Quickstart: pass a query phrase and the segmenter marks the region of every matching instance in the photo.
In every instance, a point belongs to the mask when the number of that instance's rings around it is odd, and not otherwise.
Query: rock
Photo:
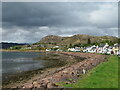
[[[12,86],[14,87],[10,87],[13,88],[17,88],[17,86]]]
[[[33,88],[33,84],[27,84],[22,87],[24,88]]]
[[[53,88],[52,84],[50,83],[48,83],[47,86],[47,88]]]
[[[40,83],[36,81],[34,81],[33,84],[34,87],[39,88],[40,87]]]
[[[33,84],[34,85],[38,83],[37,81],[33,81],[32,85]]]
[[[56,85],[55,83],[52,83],[53,88],[54,87],[58,87],[60,85]]]
[[[73,75],[74,75],[74,72],[70,73]]]
[[[67,81],[66,84],[70,84],[71,83]]]
[[[54,84],[58,82],[65,81],[67,85],[68,83],[69,85],[70,81],[71,81],[71,84],[72,83],[76,82],[74,80],[77,79],[77,77],[80,77],[82,73],[85,74],[88,72],[86,71],[92,68],[103,61],[104,61],[102,57],[101,59],[101,55],[88,54],[78,53],[73,53],[69,52],[68,55],[72,56],[70,55],[76,56],[76,54],[79,59],[79,56],[83,56],[88,55],[85,57],[89,57],[83,61],[77,63],[72,65],[70,65],[67,67],[58,69],[54,72],[50,72],[48,76],[46,75],[44,78],[35,80],[36,81],[33,81],[32,85],[30,84],[26,85],[25,84],[23,88],[33,88],[33,87],[37,88],[41,88],[41,87],[45,89],[47,88],[51,89],[49,88],[60,87],[56,84]],[[73,80],[69,80],[69,78],[75,79]],[[67,55],[67,52],[66,53]]]
[[[63,71],[62,70],[63,74],[67,73],[67,71]]]
[[[83,74],[86,74],[86,70],[84,69],[82,70]]]

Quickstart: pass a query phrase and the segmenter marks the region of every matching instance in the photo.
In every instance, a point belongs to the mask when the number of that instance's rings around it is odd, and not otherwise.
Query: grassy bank
[[[118,57],[116,56],[111,56],[108,60],[107,62],[104,62],[99,65],[90,71],[84,76],[77,81],[76,83],[70,84],[66,84],[62,83],[64,87],[68,87],[79,88],[118,88]]]

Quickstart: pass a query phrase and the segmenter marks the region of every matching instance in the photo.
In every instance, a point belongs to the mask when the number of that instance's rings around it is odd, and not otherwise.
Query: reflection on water
[[[3,81],[7,79],[9,79],[7,78],[13,75],[18,74],[24,71],[27,71],[34,70],[50,66],[50,65],[54,65],[55,63],[53,59],[53,61],[51,60],[52,61],[42,59],[39,57],[44,57],[45,55],[44,53],[32,52],[3,52],[2,55],[2,69]]]

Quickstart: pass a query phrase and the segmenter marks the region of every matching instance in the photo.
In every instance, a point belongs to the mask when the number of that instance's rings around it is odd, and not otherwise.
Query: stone
[[[28,84],[29,85],[24,85],[23,88],[33,88],[31,87],[39,88],[41,87],[47,89],[45,88],[50,88],[59,87],[59,86],[55,84],[58,82],[65,81],[67,85],[68,83],[69,85],[70,81],[68,79],[70,78],[75,79],[71,81],[71,83],[72,83],[76,82],[74,80],[78,78],[76,77],[81,77],[82,72],[84,74],[85,74],[88,72],[86,71],[92,68],[98,64],[104,61],[104,58],[101,58],[101,55],[90,54],[80,53],[64,52],[64,54],[70,55],[71,57],[71,55],[75,57],[77,56],[78,58],[82,56],[84,57],[84,55],[87,59],[84,60],[80,62],[76,63],[72,65],[70,65],[66,67],[58,69],[54,72],[50,72],[48,76],[47,75],[43,78],[38,80],[38,79],[32,83],[34,85]],[[66,82],[67,81],[69,82]]]
[[[53,88],[52,84],[50,83],[48,83],[47,86],[47,88]]]
[[[27,84],[22,87],[24,88],[33,88],[33,84]]]
[[[33,82],[34,87],[39,88],[40,87],[40,83],[36,81]]]
[[[84,69],[82,70],[83,74],[86,74],[86,70]]]

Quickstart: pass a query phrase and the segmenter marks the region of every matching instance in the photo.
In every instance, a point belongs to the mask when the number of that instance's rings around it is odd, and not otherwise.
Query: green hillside
[[[72,45],[79,44],[89,44],[98,43],[106,41],[111,43],[115,43],[118,42],[118,38],[117,37],[109,36],[94,36],[86,35],[79,34],[69,37],[63,37],[51,35],[49,35],[45,37],[44,37],[38,42],[35,44],[46,44],[47,46],[60,45],[65,45],[69,46],[71,43]]]

